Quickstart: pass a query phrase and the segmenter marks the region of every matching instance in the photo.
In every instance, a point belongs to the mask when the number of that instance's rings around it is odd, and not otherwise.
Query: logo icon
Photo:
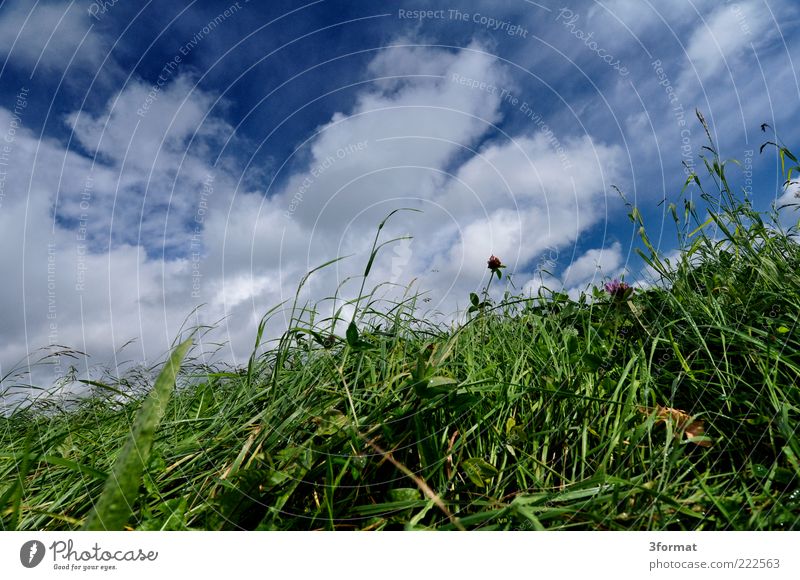
[[[43,543],[37,540],[31,540],[23,544],[20,550],[20,560],[23,566],[27,568],[33,568],[40,564],[45,555],[45,547]]]

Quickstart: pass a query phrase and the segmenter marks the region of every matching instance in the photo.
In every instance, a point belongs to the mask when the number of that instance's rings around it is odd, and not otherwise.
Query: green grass
[[[106,396],[97,396],[64,413],[21,408],[0,423],[0,526],[5,530],[121,528],[152,530],[219,529],[299,530],[392,529],[770,530],[800,529],[800,331],[800,247],[778,223],[776,210],[763,215],[729,188],[725,165],[710,146],[706,160],[709,176],[703,181],[691,177],[683,194],[696,190],[709,210],[705,216],[687,198],[681,211],[670,205],[682,253],[671,265],[653,249],[642,228],[643,258],[664,277],[659,285],[611,296],[599,289],[574,301],[554,291],[527,298],[507,293],[500,303],[475,296],[469,321],[455,329],[428,324],[419,313],[416,294],[389,304],[362,290],[353,320],[343,337],[332,333],[336,320],[321,320],[311,306],[293,305],[290,328],[276,343],[258,344],[246,369],[207,368],[190,361],[182,367],[172,396],[177,353],[148,400],[146,385],[115,382]],[[381,224],[364,278],[379,256]],[[782,161],[798,163],[785,147],[776,145]],[[631,221],[642,226],[638,209],[630,207]],[[166,404],[153,416],[154,399]]]

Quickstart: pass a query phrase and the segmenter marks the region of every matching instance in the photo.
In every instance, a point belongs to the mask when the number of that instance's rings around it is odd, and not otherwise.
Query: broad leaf
[[[101,495],[84,525],[84,530],[95,531],[105,531],[122,530],[130,517],[139,493],[144,467],[148,462],[156,431],[162,419],[173,390],[179,368],[192,342],[190,338],[176,347],[157,379],[155,385],[146,398],[136,417],[130,435],[119,454],[105,484]]]

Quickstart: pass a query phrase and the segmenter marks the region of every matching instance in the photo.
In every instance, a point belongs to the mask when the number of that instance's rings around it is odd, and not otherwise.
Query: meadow
[[[191,354],[191,337],[177,346],[156,379],[146,374],[92,382],[94,395],[64,411],[43,398],[0,419],[0,530],[136,529],[159,530],[800,530],[800,333],[800,252],[795,229],[779,225],[794,208],[760,212],[728,182],[737,164],[721,160],[711,141],[705,149],[703,177],[692,174],[666,211],[673,222],[681,254],[669,261],[653,247],[639,209],[629,204],[629,217],[641,235],[640,255],[660,280],[639,288],[615,279],[574,299],[555,289],[524,297],[509,287],[500,299],[487,288],[470,296],[470,311],[459,325],[435,325],[420,314],[422,296],[414,293],[389,303],[367,289],[371,267],[385,246],[380,223],[358,298],[350,301],[356,313],[337,334],[338,317],[321,318],[313,305],[294,303],[288,330],[276,342],[254,337],[256,347],[246,368],[201,365]],[[788,183],[800,168],[789,148],[772,142]],[[509,280],[500,258],[488,261],[495,290]]]

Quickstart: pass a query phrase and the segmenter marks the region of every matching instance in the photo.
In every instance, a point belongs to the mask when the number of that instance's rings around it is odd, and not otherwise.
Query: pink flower
[[[625,282],[615,279],[604,285],[604,289],[614,298],[623,298],[630,294],[634,290],[631,286]]]

